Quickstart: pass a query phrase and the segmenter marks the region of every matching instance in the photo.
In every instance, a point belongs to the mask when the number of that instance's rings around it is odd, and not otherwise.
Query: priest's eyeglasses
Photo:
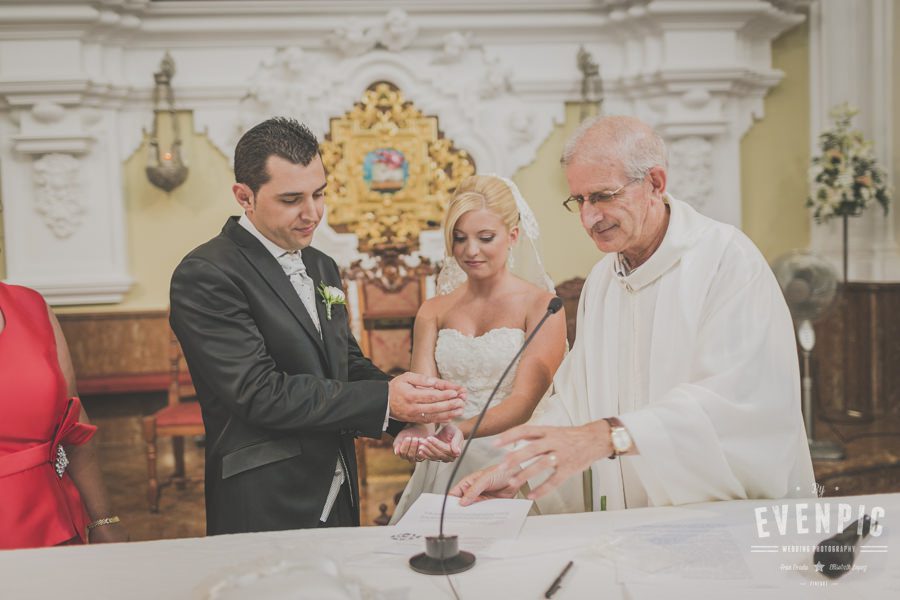
[[[633,178],[612,191],[600,191],[591,193],[587,196],[587,200],[591,206],[611,201],[618,196],[622,195],[624,189],[628,186],[636,182],[643,181],[644,178]],[[569,212],[578,213],[581,207],[585,201],[585,197],[581,195],[571,195],[562,204]]]

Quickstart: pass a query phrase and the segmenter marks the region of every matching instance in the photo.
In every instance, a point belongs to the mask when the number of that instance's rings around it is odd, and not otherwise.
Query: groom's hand
[[[392,379],[389,383],[389,396],[390,416],[396,420],[419,423],[445,423],[461,415],[465,404],[465,389],[455,384],[433,377],[407,372]]]

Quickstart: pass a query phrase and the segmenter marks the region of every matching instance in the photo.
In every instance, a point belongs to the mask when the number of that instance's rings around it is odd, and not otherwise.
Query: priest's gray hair
[[[617,159],[621,162],[627,177],[634,179],[642,179],[652,167],[661,167],[667,170],[668,162],[666,146],[660,135],[648,125],[636,118],[628,116],[596,116],[584,120],[566,142],[561,159],[561,164],[566,167],[576,162],[588,162]]]

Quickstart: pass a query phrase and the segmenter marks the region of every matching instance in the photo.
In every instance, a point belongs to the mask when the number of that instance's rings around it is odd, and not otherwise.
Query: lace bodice
[[[475,416],[483,407],[503,371],[521,346],[525,337],[525,332],[521,329],[502,327],[487,332],[477,337],[468,336],[454,329],[440,329],[435,350],[435,361],[441,378],[465,386],[468,392],[468,397],[461,421]],[[518,365],[518,359],[494,399],[492,406],[499,404],[511,392]]]

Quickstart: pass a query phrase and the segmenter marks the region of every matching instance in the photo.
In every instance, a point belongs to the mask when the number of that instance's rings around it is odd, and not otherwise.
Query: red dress
[[[5,327],[0,333],[0,549],[23,548],[55,545],[74,539],[86,542],[87,515],[78,491],[65,469],[66,460],[62,446],[80,445],[89,440],[97,427],[77,422],[81,408],[80,399],[67,397],[67,386],[59,366],[54,335],[43,297],[27,288],[0,283],[0,308],[5,318]]]

